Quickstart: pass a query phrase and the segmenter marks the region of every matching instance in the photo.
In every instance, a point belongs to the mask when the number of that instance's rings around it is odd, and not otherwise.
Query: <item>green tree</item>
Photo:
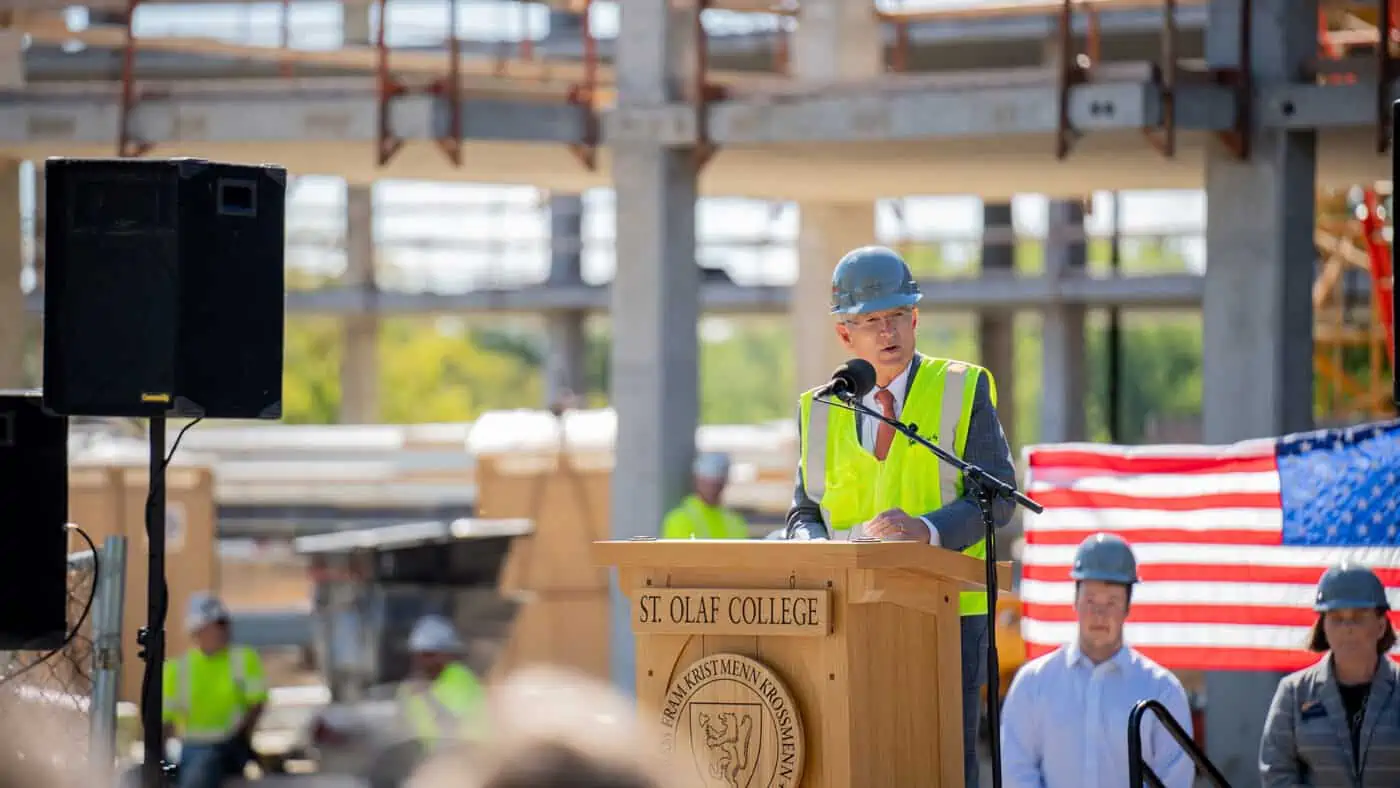
[[[287,317],[284,346],[283,404],[283,421],[296,424],[318,424],[333,423],[338,420],[341,395],[340,370],[344,344],[340,321],[333,318],[313,317]]]
[[[1198,318],[1181,316],[1151,316],[1133,315],[1123,318],[1119,389],[1120,429],[1119,442],[1131,444],[1144,441],[1146,427],[1153,417],[1195,417],[1200,415],[1202,404],[1202,329]],[[1104,327],[1096,327],[1087,336],[1089,392],[1087,410],[1092,440],[1107,441],[1110,437],[1108,418],[1108,337]]]
[[[379,344],[381,420],[392,423],[414,423],[471,420],[486,410],[533,406],[541,398],[541,379],[538,361],[521,358],[518,348],[483,349],[462,320],[387,319],[382,323]],[[344,350],[344,336],[338,320],[327,318],[290,318],[287,325],[284,376],[284,419],[290,423],[333,423],[338,420],[341,398],[340,371]]]
[[[449,422],[470,420],[489,410],[536,406],[542,397],[540,366],[522,359],[517,352],[505,349],[483,349],[464,321],[449,319],[424,320],[396,319],[385,321],[381,332],[380,350],[382,419],[391,423]]]
[[[723,325],[732,332],[720,340],[702,342],[700,348],[701,422],[711,424],[733,424],[756,423],[792,417],[796,406],[791,393],[795,371],[790,330],[782,318],[752,318],[748,319],[723,319]]]

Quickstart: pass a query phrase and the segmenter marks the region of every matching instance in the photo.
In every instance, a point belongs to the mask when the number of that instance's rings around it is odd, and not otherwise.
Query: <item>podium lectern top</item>
[[[677,540],[636,539],[593,542],[592,556],[594,564],[615,566],[620,569],[669,568],[707,568],[771,570],[780,568],[899,570],[913,571],[960,580],[966,589],[986,588],[984,561],[953,551],[920,543],[886,541],[856,542],[822,541],[716,540]],[[1000,562],[997,567],[998,590],[1011,591],[1013,571],[1009,562]]]

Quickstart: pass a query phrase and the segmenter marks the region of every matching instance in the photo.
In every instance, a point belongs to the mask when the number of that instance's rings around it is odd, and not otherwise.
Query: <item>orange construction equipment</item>
[[[1395,284],[1391,243],[1385,235],[1385,218],[1383,211],[1388,212],[1383,206],[1375,189],[1369,189],[1364,192],[1363,204],[1365,212],[1361,220],[1370,264],[1373,308],[1385,334],[1388,357],[1393,365],[1397,359],[1395,351],[1394,298]]]
[[[1321,262],[1313,290],[1315,363],[1318,413],[1321,423],[1347,423],[1362,419],[1388,418],[1395,413],[1391,398],[1391,371],[1395,362],[1394,285],[1390,240],[1386,234],[1386,214],[1391,208],[1375,187],[1319,194],[1315,238]]]

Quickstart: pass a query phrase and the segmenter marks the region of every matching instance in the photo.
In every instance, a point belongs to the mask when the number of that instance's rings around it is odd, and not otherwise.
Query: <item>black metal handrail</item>
[[[1182,748],[1195,764],[1218,788],[1230,788],[1230,784],[1165,706],[1160,701],[1148,699],[1138,702],[1130,713],[1128,728],[1128,760],[1130,788],[1140,788],[1145,783],[1153,788],[1167,788],[1146,762],[1142,754],[1141,732],[1143,720],[1149,711],[1155,714],[1161,724]]]

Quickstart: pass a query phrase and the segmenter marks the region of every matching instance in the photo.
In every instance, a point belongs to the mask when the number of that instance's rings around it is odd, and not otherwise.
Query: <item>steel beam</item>
[[[1375,126],[1377,122],[1377,96],[1380,86],[1373,76],[1365,76],[1350,84],[1307,85],[1301,84],[1289,84],[1261,86],[1256,112],[1256,119],[1263,127],[1298,131],[1349,128],[1364,126]],[[1391,84],[1389,102],[1400,99],[1400,85]]]
[[[921,280],[924,308],[945,311],[976,311],[984,309],[1034,310],[1049,304],[1080,305],[1090,308],[1117,307],[1157,310],[1192,310],[1201,307],[1204,291],[1204,278],[1194,274],[1138,276],[1110,278],[1071,274],[1060,279],[990,274],[978,278]],[[580,311],[603,313],[611,309],[611,287],[581,285],[537,285],[512,289],[482,290],[453,294],[380,292],[372,297],[359,288],[342,287],[313,291],[293,291],[286,296],[288,314],[343,316],[377,313],[383,315],[459,315],[477,313],[508,313],[529,314]],[[788,310],[789,286],[749,286],[711,281],[700,286],[701,308],[708,313],[741,314],[782,314]],[[32,313],[42,312],[42,295],[30,294],[25,307]]]
[[[971,72],[955,76],[918,75],[836,87],[809,95],[739,95],[712,106],[709,132],[720,145],[756,145],[795,142],[865,142],[1028,134],[1053,135],[1058,127],[1058,109],[1052,73],[1046,68]],[[1071,126],[1082,131],[1133,130],[1160,125],[1162,114],[1162,92],[1153,77],[1151,64],[1127,64],[1105,69],[1098,79],[1071,87],[1068,112]],[[604,117],[605,140],[659,139],[668,145],[685,145],[696,138],[695,125],[682,106],[659,106],[611,110]],[[1226,87],[1194,84],[1177,88],[1178,128],[1199,131],[1222,131],[1234,127],[1233,96]]]
[[[249,80],[173,84],[159,96],[145,98],[132,112],[131,125],[135,136],[156,143],[276,142],[310,140],[371,142],[376,139],[377,109],[373,79],[356,77]],[[102,143],[116,138],[120,100],[115,86],[51,83],[0,93],[0,144],[63,143]],[[464,139],[566,144],[579,138],[583,129],[578,113],[564,103],[478,98],[462,116]],[[427,96],[407,96],[392,103],[390,121],[396,135],[413,140],[432,140],[446,133],[450,125],[447,103]]]
[[[903,89],[788,97],[740,97],[713,104],[709,130],[716,143],[733,146],[807,142],[869,142],[1055,133],[1056,117],[1053,85],[1035,82],[1033,74],[1018,71],[911,82]],[[188,142],[374,141],[376,113],[372,80],[353,77],[221,81],[215,84],[172,84],[165,95],[146,98],[132,113],[132,132],[157,144]],[[120,103],[115,86],[48,82],[0,93],[0,145],[102,143],[115,139]],[[1256,121],[1262,129],[1354,129],[1374,127],[1375,83],[1362,82],[1350,85],[1262,85]],[[568,144],[581,139],[584,129],[580,114],[566,103],[479,98],[462,115],[464,139]],[[1129,130],[1158,123],[1162,96],[1141,67],[1118,68],[1122,77],[1091,82],[1073,88],[1070,109],[1071,123],[1080,130]],[[616,109],[604,115],[605,143],[654,138],[668,145],[684,145],[697,139],[694,111],[686,105]],[[1178,88],[1177,123],[1182,130],[1219,131],[1231,128],[1235,114],[1228,88],[1202,85]],[[450,122],[446,103],[422,95],[394,102],[392,120],[397,136],[428,141],[447,132]]]

